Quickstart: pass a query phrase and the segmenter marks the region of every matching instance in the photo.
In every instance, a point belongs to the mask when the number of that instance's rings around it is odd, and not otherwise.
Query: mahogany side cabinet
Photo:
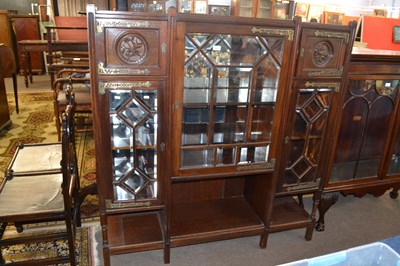
[[[110,265],[110,255],[155,249],[164,249],[164,263],[170,262],[170,248],[179,246],[249,236],[260,236],[260,247],[265,249],[269,233],[288,229],[307,227],[306,239],[310,241],[315,221],[315,213],[322,193],[323,171],[328,161],[327,155],[334,132],[340,97],[343,90],[353,41],[355,25],[341,26],[303,23],[299,20],[276,20],[196,14],[178,14],[173,7],[166,13],[149,13],[113,11],[97,11],[93,5],[87,7],[92,94],[99,198],[105,264]],[[300,201],[302,194],[314,194],[314,203],[310,215],[304,209]],[[292,199],[300,195],[300,200]]]

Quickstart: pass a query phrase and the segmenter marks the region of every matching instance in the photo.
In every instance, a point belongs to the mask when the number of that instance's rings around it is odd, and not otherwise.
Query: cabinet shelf
[[[228,198],[211,200],[181,203],[174,204],[172,207],[171,228],[171,242],[172,246],[177,246],[231,238],[257,235],[261,235],[264,230],[264,226],[261,220],[243,197]]]
[[[309,212],[305,211],[293,197],[288,196],[286,197],[279,197],[275,198],[274,202],[273,211],[271,222],[271,231],[274,232],[284,231],[289,229],[302,228],[309,224],[311,221],[309,218]]]
[[[113,215],[107,216],[108,222],[108,239],[110,247],[110,254],[122,254],[131,251],[131,252],[148,250],[161,249],[164,247],[163,234],[161,228],[159,215],[155,212],[148,212],[146,213]]]

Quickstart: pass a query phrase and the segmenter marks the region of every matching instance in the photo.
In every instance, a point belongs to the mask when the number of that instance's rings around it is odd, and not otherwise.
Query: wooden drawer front
[[[98,19],[97,24],[96,33],[97,43],[104,43],[105,48],[97,50],[97,69],[99,75],[166,75],[167,39],[167,21],[150,21],[116,20]]]
[[[296,76],[301,77],[338,77],[342,76],[345,59],[346,49],[350,37],[348,32],[341,32],[305,29],[302,33]]]

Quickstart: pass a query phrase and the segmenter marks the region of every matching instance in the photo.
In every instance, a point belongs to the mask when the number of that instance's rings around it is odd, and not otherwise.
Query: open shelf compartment
[[[271,223],[271,231],[276,232],[293,229],[301,228],[305,227],[311,223],[310,215],[293,197],[289,196],[282,197],[276,197],[274,201],[273,211]]]
[[[264,231],[264,224],[243,197],[232,197],[226,198],[198,201],[183,203],[178,203],[172,206],[171,229],[171,245],[176,246],[220,240],[246,236],[261,235]]]
[[[157,249],[161,249],[164,247],[163,234],[161,225],[160,214],[157,212],[147,212],[143,213],[124,214],[114,215],[110,215],[107,217],[108,221],[108,229],[107,231],[111,254],[123,254],[123,253]]]

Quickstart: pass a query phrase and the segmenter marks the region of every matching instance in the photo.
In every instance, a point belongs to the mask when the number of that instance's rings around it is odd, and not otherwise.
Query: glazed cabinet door
[[[342,111],[341,121],[337,144],[329,182],[333,184],[340,182],[357,180],[369,178],[377,178],[379,175],[380,168],[385,156],[385,150],[390,140],[391,125],[395,118],[397,105],[399,100],[399,79],[375,79],[371,76],[354,76],[349,79],[346,91],[345,99]],[[399,140],[396,140],[395,144],[391,146],[393,150],[388,171],[389,175],[399,174],[398,163]]]
[[[329,143],[326,136],[328,135],[331,129],[334,114],[339,95],[340,81],[334,82],[312,81],[314,82],[296,82],[293,91],[295,93],[291,103],[291,111],[288,122],[288,130],[284,141],[285,147],[285,166],[284,175],[278,179],[277,193],[288,193],[301,190],[317,190],[321,181],[321,163],[324,156],[326,156],[324,149]]]
[[[148,19],[145,15],[132,17],[130,13],[122,13],[117,17],[101,16],[101,11],[93,22],[91,33],[95,40],[96,47],[93,51],[91,64],[97,66],[95,79],[92,78],[93,86],[94,114],[98,129],[95,134],[97,156],[99,163],[97,164],[101,194],[106,204],[105,208],[111,210],[141,207],[156,207],[163,203],[162,194],[163,183],[162,175],[159,171],[162,166],[163,154],[165,142],[161,137],[160,130],[165,130],[163,123],[165,113],[163,99],[163,95],[166,88],[166,54],[167,24],[165,15],[154,14],[154,21]]]
[[[107,89],[106,96],[109,102],[108,117],[110,124],[111,158],[112,170],[111,170],[113,194],[112,202],[135,202],[132,206],[139,205],[153,205],[160,200],[160,183],[158,170],[160,166],[159,161],[164,144],[160,143],[160,125],[161,92],[164,84],[152,81],[134,83],[126,82],[119,83],[111,82],[107,82],[105,86],[117,88],[108,90]]]
[[[174,92],[175,118],[174,142],[176,155],[176,171],[203,173],[219,172],[224,168],[229,172],[266,169],[272,170],[274,166],[274,159],[271,152],[273,136],[277,129],[276,113],[280,107],[278,94],[283,93],[286,82],[284,74],[288,67],[288,62],[285,57],[285,53],[290,53],[291,43],[288,39],[293,30],[282,31],[282,35],[278,36],[268,29],[261,28],[259,32],[246,27],[246,31],[229,34],[205,33],[187,31],[183,42],[175,46],[185,51],[181,62],[177,62],[176,67],[182,70],[180,76],[175,78],[177,87],[183,88]]]

